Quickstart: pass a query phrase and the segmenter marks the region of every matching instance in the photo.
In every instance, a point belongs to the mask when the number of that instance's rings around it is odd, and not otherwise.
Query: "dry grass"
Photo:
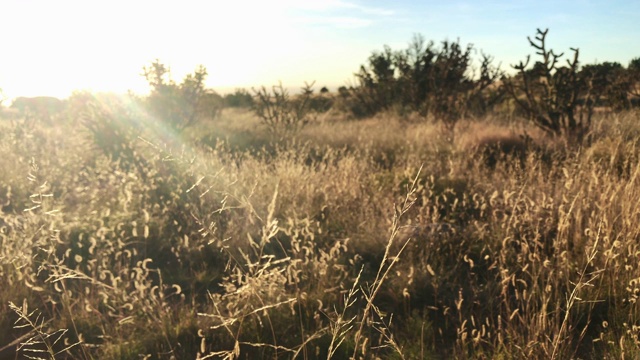
[[[638,298],[640,294],[640,229],[640,170],[636,138],[640,132],[638,113],[607,115],[599,119],[589,145],[574,149],[540,135],[535,129],[490,118],[460,123],[451,141],[436,124],[399,119],[389,115],[361,121],[325,118],[304,128],[296,140],[273,145],[255,117],[239,111],[225,111],[219,120],[189,131],[168,147],[142,124],[137,137],[120,136],[130,149],[118,158],[99,146],[95,133],[81,129],[93,118],[76,119],[73,111],[54,125],[20,121],[3,122],[0,137],[0,162],[5,170],[0,177],[0,288],[12,290],[0,293],[0,358],[21,357],[99,359],[232,359],[501,358],[505,359],[634,358],[640,357]],[[123,124],[135,113],[113,103],[112,118]],[[487,163],[480,149],[493,147],[502,152]],[[525,131],[529,142],[520,142]]]

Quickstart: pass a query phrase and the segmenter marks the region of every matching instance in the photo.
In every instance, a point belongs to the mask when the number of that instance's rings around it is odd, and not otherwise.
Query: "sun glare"
[[[524,4],[516,6],[496,2],[483,6],[458,3],[435,5],[402,1],[391,4],[339,0],[315,1],[276,0],[272,1],[243,0],[226,2],[186,0],[179,4],[146,0],[97,2],[73,0],[57,2],[41,0],[24,1],[10,0],[2,4],[3,16],[0,26],[5,54],[0,60],[0,87],[8,97],[48,95],[66,97],[75,90],[126,92],[146,92],[148,88],[141,74],[142,67],[157,59],[171,68],[174,80],[179,81],[202,63],[208,70],[207,86],[214,89],[271,85],[282,81],[286,86],[295,87],[314,80],[323,85],[337,86],[346,84],[371,53],[387,44],[395,48],[404,46],[414,33],[422,33],[430,40],[438,41],[460,37],[462,42],[474,44],[507,66],[527,55],[526,35],[537,27],[551,27],[558,48],[580,47],[583,58],[590,61],[606,52],[625,65],[634,55],[625,44],[637,37],[637,26],[614,8],[596,12],[590,6],[580,7],[578,13],[566,3],[552,14]],[[604,24],[614,16],[620,25],[615,35],[610,26],[599,29],[583,26],[587,21],[577,23],[577,14],[586,14]]]
[[[39,1],[37,5],[11,1],[8,16],[3,26],[12,29],[13,36],[5,38],[5,47],[21,51],[15,56],[3,59],[0,77],[4,91],[11,95],[50,95],[64,97],[76,89],[123,92],[130,90],[138,92],[147,90],[141,75],[143,66],[157,59],[170,66],[174,80],[178,81],[200,64],[204,64],[209,72],[208,85],[214,87],[250,86],[265,80],[272,81],[278,78],[270,70],[282,70],[279,64],[286,63],[289,68],[297,64],[285,61],[301,48],[294,46],[299,39],[287,15],[286,2],[243,1],[218,3],[184,2],[179,6],[169,6],[164,3],[119,1],[99,4],[82,2],[70,2],[58,3]]]

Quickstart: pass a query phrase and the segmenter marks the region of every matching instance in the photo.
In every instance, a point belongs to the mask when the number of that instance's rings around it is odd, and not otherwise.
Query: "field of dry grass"
[[[48,124],[23,119],[3,120],[0,125],[0,206],[0,359],[32,357],[48,359],[467,359],[631,359],[640,357],[640,315],[637,300],[640,295],[640,113],[600,114],[588,144],[569,148],[561,140],[547,138],[529,125],[495,116],[460,122],[453,137],[443,134],[438,124],[386,115],[355,121],[331,113],[306,126],[295,140],[274,144],[253,113],[226,108],[218,119],[187,129],[180,137],[152,130],[153,121],[132,110],[126,101],[113,99],[89,112],[72,110]]]

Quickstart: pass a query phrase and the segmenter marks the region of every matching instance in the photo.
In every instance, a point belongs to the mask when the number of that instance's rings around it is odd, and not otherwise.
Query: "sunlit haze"
[[[404,49],[414,34],[419,33],[429,40],[459,39],[464,44],[473,43],[477,49],[494,56],[504,69],[532,53],[525,37],[535,35],[536,28],[549,28],[548,45],[560,52],[572,47],[580,47],[582,64],[600,61],[617,61],[626,66],[632,58],[640,56],[640,1],[567,1],[394,1],[322,0],[306,1],[283,0],[195,1],[78,1],[11,0],[3,2],[0,20],[0,33],[3,39],[0,60],[0,87],[7,98],[44,95],[66,97],[74,90],[109,91],[123,93],[130,90],[141,94],[148,89],[141,74],[143,66],[156,59],[170,66],[174,80],[178,81],[202,63],[208,70],[207,86],[223,93],[234,88],[276,84],[280,80],[286,87],[300,87],[307,81],[316,81],[316,85],[333,87],[347,84],[372,51],[380,49],[386,44],[395,49]]]

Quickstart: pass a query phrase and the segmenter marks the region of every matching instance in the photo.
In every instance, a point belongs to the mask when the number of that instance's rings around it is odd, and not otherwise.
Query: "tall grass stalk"
[[[362,339],[362,333],[366,322],[368,321],[371,311],[375,309],[374,301],[385,280],[393,267],[399,260],[402,253],[408,244],[412,239],[408,238],[397,253],[393,255],[390,254],[392,246],[398,235],[401,223],[401,219],[410,209],[416,201],[415,195],[417,188],[417,184],[423,166],[421,166],[408,189],[400,210],[395,209],[391,229],[391,233],[389,237],[382,260],[380,264],[375,278],[372,284],[366,289],[361,290],[365,292],[366,302],[358,329],[355,334],[354,343],[354,352],[351,358],[356,359],[358,348]],[[400,349],[396,349],[401,356]]]

